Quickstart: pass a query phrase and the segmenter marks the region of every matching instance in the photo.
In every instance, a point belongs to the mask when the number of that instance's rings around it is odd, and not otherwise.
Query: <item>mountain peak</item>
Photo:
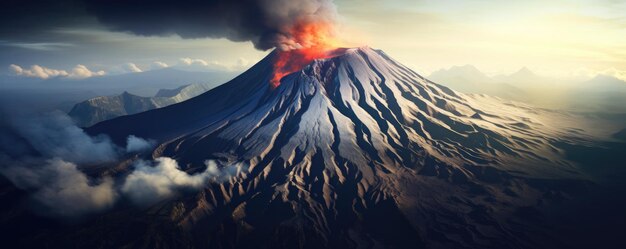
[[[460,84],[461,85],[466,82],[472,82],[472,84],[489,82],[492,80],[473,65],[468,64],[463,66],[453,66],[448,69],[441,69],[434,72],[430,74],[429,78],[437,82],[444,82],[456,84]]]
[[[553,175],[573,172],[553,154],[560,152],[552,149],[557,138],[556,130],[547,128],[534,110],[483,96],[463,95],[426,79],[379,51],[368,48],[342,49],[337,56],[313,61],[303,69],[287,75],[275,87],[270,84],[274,68],[273,53],[231,81],[187,101],[163,108],[102,122],[85,130],[90,134],[106,134],[122,146],[130,134],[157,142],[155,150],[137,156],[174,158],[183,169],[204,167],[206,160],[246,165],[245,169],[232,176],[228,181],[207,186],[198,194],[181,203],[189,203],[177,221],[183,227],[205,227],[215,219],[215,214],[228,214],[219,217],[263,231],[267,228],[293,224],[310,230],[295,232],[304,234],[323,244],[344,245],[351,243],[332,235],[352,233],[363,238],[392,234],[383,241],[407,245],[416,245],[413,227],[402,212],[422,204],[418,190],[435,178],[462,184],[480,178],[495,182],[519,175]],[[361,226],[355,219],[364,215],[380,216],[385,213],[383,220],[394,215],[394,222],[375,222],[376,226]],[[408,236],[400,231],[399,224],[412,231]],[[431,185],[425,191],[441,191],[438,185]],[[556,166],[542,167],[548,161]]]
[[[598,74],[591,79],[587,81],[590,82],[626,82],[614,76],[605,74]]]
[[[528,68],[524,66],[519,70],[512,74],[511,76],[530,77],[536,77],[536,76],[533,71],[532,71]]]
[[[476,72],[481,72],[475,66],[470,64],[465,64],[467,65],[459,66],[454,66],[449,69],[451,70],[460,70]]]
[[[626,92],[626,81],[620,79],[614,76],[605,74],[599,74],[589,80],[585,81],[582,86],[586,89],[595,91],[618,92]]]
[[[502,125],[512,118],[509,114],[499,115],[497,110],[485,110],[468,99],[445,87],[433,83],[392,59],[383,52],[366,47],[337,49],[333,57],[314,61],[301,70],[284,76],[276,88],[270,86],[269,81],[273,69],[272,54],[233,80],[191,100],[173,106],[103,122],[87,130],[92,134],[105,133],[121,144],[129,133],[162,142],[155,155],[174,156],[184,164],[200,165],[209,158],[232,158],[266,167],[279,161],[293,166],[300,165],[320,154],[326,165],[336,171],[341,167],[336,160],[356,165],[376,165],[392,172],[408,163],[418,168],[425,166],[424,160],[438,161],[451,167],[461,167],[463,161],[474,166],[494,159],[486,145],[497,143],[508,148],[504,153],[525,154],[519,144],[533,147],[524,136],[517,135],[520,139],[504,139],[516,133],[518,128]],[[491,134],[487,143],[469,143],[465,140],[479,139],[475,131],[487,131]],[[487,128],[474,118],[477,113],[497,123]],[[456,144],[468,144],[471,157],[459,151]],[[521,122],[529,117],[517,117]]]

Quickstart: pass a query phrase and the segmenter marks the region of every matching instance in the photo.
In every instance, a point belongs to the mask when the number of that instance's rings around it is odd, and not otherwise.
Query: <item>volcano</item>
[[[155,239],[169,245],[179,247],[242,248],[463,248],[467,245],[478,248],[534,248],[563,246],[547,232],[544,224],[530,223],[539,211],[528,207],[528,203],[548,202],[560,191],[542,187],[558,178],[575,179],[579,174],[575,166],[563,158],[561,145],[575,141],[579,132],[567,127],[558,119],[563,115],[488,96],[461,94],[428,80],[378,50],[363,47],[338,49],[328,58],[314,60],[302,69],[284,76],[278,84],[271,84],[277,51],[272,53],[235,79],[190,100],[163,108],[102,122],[86,129],[90,135],[105,134],[121,146],[130,134],[156,141],[157,145],[151,152],[136,155],[140,157],[171,157],[191,174],[201,169],[206,160],[217,160],[226,164],[235,162],[249,165],[227,181],[211,183],[200,191],[160,203],[158,209],[168,214],[145,222],[152,224],[169,224],[173,229],[151,230],[150,234],[127,243],[137,245]]]

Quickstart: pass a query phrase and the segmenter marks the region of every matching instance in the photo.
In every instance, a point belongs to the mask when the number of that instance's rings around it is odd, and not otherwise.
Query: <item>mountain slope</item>
[[[525,160],[536,160],[550,159],[550,154],[538,155],[537,151],[550,151],[551,146],[547,138],[559,135],[556,128],[547,126],[529,107],[501,104],[495,99],[479,96],[461,95],[427,80],[395,62],[382,53],[369,49],[348,49],[343,55],[327,60],[316,61],[298,73],[289,75],[276,90],[265,84],[271,68],[267,58],[254,68],[228,83],[191,100],[159,110],[102,123],[87,130],[92,133],[107,133],[120,143],[129,133],[161,141],[160,155],[174,156],[180,160],[193,163],[200,163],[215,154],[231,153],[241,160],[263,160],[271,149],[280,149],[276,155],[284,160],[291,159],[296,148],[306,152],[328,150],[338,140],[337,149],[343,158],[357,164],[367,164],[373,160],[387,167],[419,163],[410,157],[429,155],[453,165],[465,163],[484,165],[495,158],[521,157]],[[163,121],[145,128],[153,120]],[[325,162],[330,161],[330,151],[325,156]],[[216,141],[223,142],[213,147]]]
[[[249,166],[228,181],[207,186],[201,193],[187,196],[183,199],[162,204],[164,210],[178,210],[169,222],[192,235],[185,245],[247,248],[388,247],[413,248],[420,245],[437,248],[456,247],[469,244],[484,248],[560,246],[559,242],[546,240],[539,246],[538,241],[547,232],[539,226],[526,223],[527,213],[516,213],[517,209],[542,197],[543,189],[529,185],[544,181],[535,178],[577,177],[577,170],[562,158],[560,144],[574,141],[580,131],[568,128],[556,118],[564,115],[557,113],[543,113],[527,106],[480,95],[464,95],[429,81],[378,51],[368,48],[344,49],[336,57],[315,61],[300,71],[284,77],[277,88],[270,87],[273,53],[237,78],[195,98],[163,108],[102,122],[85,130],[91,134],[106,134],[121,145],[130,134],[157,141],[159,145],[152,153],[152,157],[166,156],[174,158],[185,168],[194,171],[208,159],[242,163]]]

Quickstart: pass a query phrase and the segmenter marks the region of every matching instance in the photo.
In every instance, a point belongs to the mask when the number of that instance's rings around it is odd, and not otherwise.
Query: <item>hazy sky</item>
[[[420,71],[430,71],[453,65],[473,64],[482,70],[491,73],[507,73],[526,66],[537,72],[552,75],[565,75],[584,72],[590,70],[595,72],[608,70],[621,71],[622,77],[626,79],[626,7],[626,1],[612,0],[579,1],[568,0],[486,1],[475,0],[465,1],[413,1],[409,0],[401,1],[347,0],[338,2],[347,26],[353,27],[364,36],[364,40],[373,47],[382,48],[399,60]]]
[[[383,50],[401,62],[426,75],[437,69],[458,65],[472,64],[488,74],[511,73],[525,66],[538,73],[549,76],[569,77],[602,73],[610,74],[626,79],[626,1],[612,0],[581,1],[569,0],[488,1],[474,0],[467,1],[403,0],[337,0],[342,36],[356,45],[366,45]],[[94,19],[87,18],[74,23],[44,30],[37,36],[14,36],[5,33],[0,35],[0,72],[6,74],[11,72],[9,66],[14,63],[26,69],[33,65],[70,71],[78,64],[84,65],[94,72],[101,70],[110,73],[129,71],[128,62],[143,70],[153,69],[155,60],[170,65],[183,64],[182,58],[202,60],[209,67],[236,70],[240,70],[263,57],[267,52],[255,50],[250,42],[234,42],[223,39],[182,39],[178,37],[142,37],[124,33],[107,31]]]

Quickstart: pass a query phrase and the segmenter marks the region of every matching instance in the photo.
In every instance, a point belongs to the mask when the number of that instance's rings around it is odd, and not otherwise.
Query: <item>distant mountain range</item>
[[[4,109],[26,111],[45,111],[60,110],[66,112],[70,111],[77,102],[100,96],[118,95],[123,92],[127,92],[132,95],[147,97],[152,97],[163,89],[172,89],[191,84],[205,84],[212,87],[222,84],[232,78],[237,72],[216,71],[206,72],[185,71],[172,68],[167,68],[156,70],[116,75],[109,75],[80,79],[53,78],[44,80],[40,79],[5,75],[0,76],[0,104]]]
[[[621,80],[612,76],[606,75],[598,75],[593,78],[582,83],[581,86],[585,90],[601,92],[626,92],[626,81]]]
[[[89,91],[99,95],[109,95],[127,91],[140,96],[153,96],[158,90],[168,88],[176,88],[186,84],[201,83],[210,83],[215,86],[225,82],[233,78],[239,72],[219,71],[187,71],[171,68],[166,68],[142,72],[99,76],[81,79],[72,79],[59,77],[46,79],[40,79],[6,75],[0,76],[0,89],[5,90],[40,90],[53,89],[56,91]]]
[[[80,80],[75,80],[60,78],[46,80],[40,83],[49,86],[60,88],[68,88],[79,89],[83,88],[98,92],[102,92],[106,95],[126,91],[142,96],[152,96],[159,90],[165,88],[175,88],[185,84],[200,83],[211,83],[215,86],[227,81],[233,77],[235,73],[221,71],[205,72],[196,72],[186,71],[170,68],[134,73],[97,77],[93,77]]]
[[[464,66],[454,66],[449,69],[443,69],[433,72],[428,78],[437,83],[442,84],[460,92],[469,93],[487,94],[517,101],[528,101],[527,93],[523,90],[511,84],[495,82],[506,82],[506,76],[498,76],[497,79],[489,77],[480,71],[475,67],[471,65],[466,65]]]
[[[480,71],[475,67],[471,65],[466,65],[464,66],[454,66],[448,69],[441,69],[434,72],[428,77],[433,81],[437,80],[441,80],[448,79],[456,82],[450,84],[461,83],[469,81],[473,82],[475,84],[479,82],[482,83],[492,82],[493,80]]]
[[[125,115],[133,114],[163,107],[173,104],[181,102],[199,95],[213,88],[213,84],[192,84],[179,87],[175,89],[160,89],[154,97],[144,97],[125,92],[119,95],[97,97],[86,100],[75,105],[68,114],[80,126],[90,126],[102,121]]]
[[[620,139],[626,141],[626,128],[623,129],[613,135],[614,138]]]
[[[539,107],[577,111],[626,112],[626,82],[612,76],[604,75],[598,75],[590,80],[565,82],[538,75],[525,67],[510,75],[500,75],[489,77],[472,65],[456,66],[447,69],[442,69],[434,72],[428,77],[433,81],[444,85],[461,92],[467,93],[486,94],[512,100],[530,103]]]

